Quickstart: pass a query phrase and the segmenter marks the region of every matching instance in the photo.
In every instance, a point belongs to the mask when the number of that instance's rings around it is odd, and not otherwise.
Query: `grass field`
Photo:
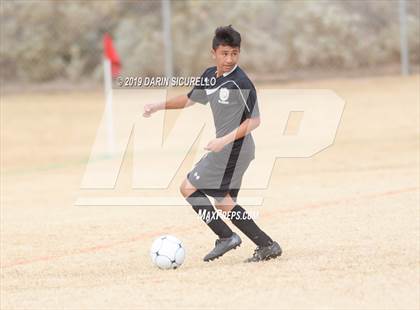
[[[420,309],[419,211],[419,75],[404,78],[391,77],[312,81],[270,86],[285,88],[331,88],[347,102],[334,145],[311,158],[303,159],[277,159],[268,190],[261,192],[265,199],[257,222],[283,246],[284,254],[280,259],[257,264],[242,263],[253,251],[254,245],[242,235],[244,242],[240,248],[211,263],[203,263],[202,258],[212,247],[215,238],[188,206],[100,207],[78,207],[73,204],[80,194],[79,188],[104,106],[102,92],[70,92],[2,94],[1,104],[1,309],[227,309]],[[185,243],[187,255],[184,265],[178,270],[162,271],[151,265],[148,250],[154,238],[165,233],[173,234]],[[165,194],[178,196],[178,184],[189,167],[184,167]],[[129,176],[126,169],[116,190],[130,191]]]

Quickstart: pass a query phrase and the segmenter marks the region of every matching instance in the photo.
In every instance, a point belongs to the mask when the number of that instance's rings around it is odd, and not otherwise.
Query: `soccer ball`
[[[155,265],[161,269],[175,269],[181,266],[185,258],[185,250],[182,244],[182,242],[175,237],[170,235],[165,235],[156,239],[153,243],[150,252],[151,257],[152,261]]]

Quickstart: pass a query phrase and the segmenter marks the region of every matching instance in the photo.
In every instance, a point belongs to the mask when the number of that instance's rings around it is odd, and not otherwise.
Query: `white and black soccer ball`
[[[156,239],[153,243],[150,252],[151,258],[153,263],[158,267],[162,269],[175,269],[181,266],[184,261],[185,257],[185,250],[181,241],[175,237],[170,235],[165,235]]]

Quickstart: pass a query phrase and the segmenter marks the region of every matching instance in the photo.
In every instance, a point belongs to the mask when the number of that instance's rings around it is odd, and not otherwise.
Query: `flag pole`
[[[112,103],[113,99],[112,80],[112,76],[111,61],[105,55],[103,58],[104,77],[104,81],[105,101],[106,99],[105,108],[105,112],[107,131],[107,155],[113,156],[115,149],[115,137],[113,119],[113,107]]]

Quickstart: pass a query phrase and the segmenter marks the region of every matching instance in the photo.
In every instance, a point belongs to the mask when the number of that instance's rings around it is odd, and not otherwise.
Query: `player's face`
[[[223,73],[231,71],[238,62],[239,60],[240,49],[237,47],[233,47],[225,45],[220,45],[214,50],[212,50],[213,58],[215,59],[217,68],[219,72],[222,71]]]

